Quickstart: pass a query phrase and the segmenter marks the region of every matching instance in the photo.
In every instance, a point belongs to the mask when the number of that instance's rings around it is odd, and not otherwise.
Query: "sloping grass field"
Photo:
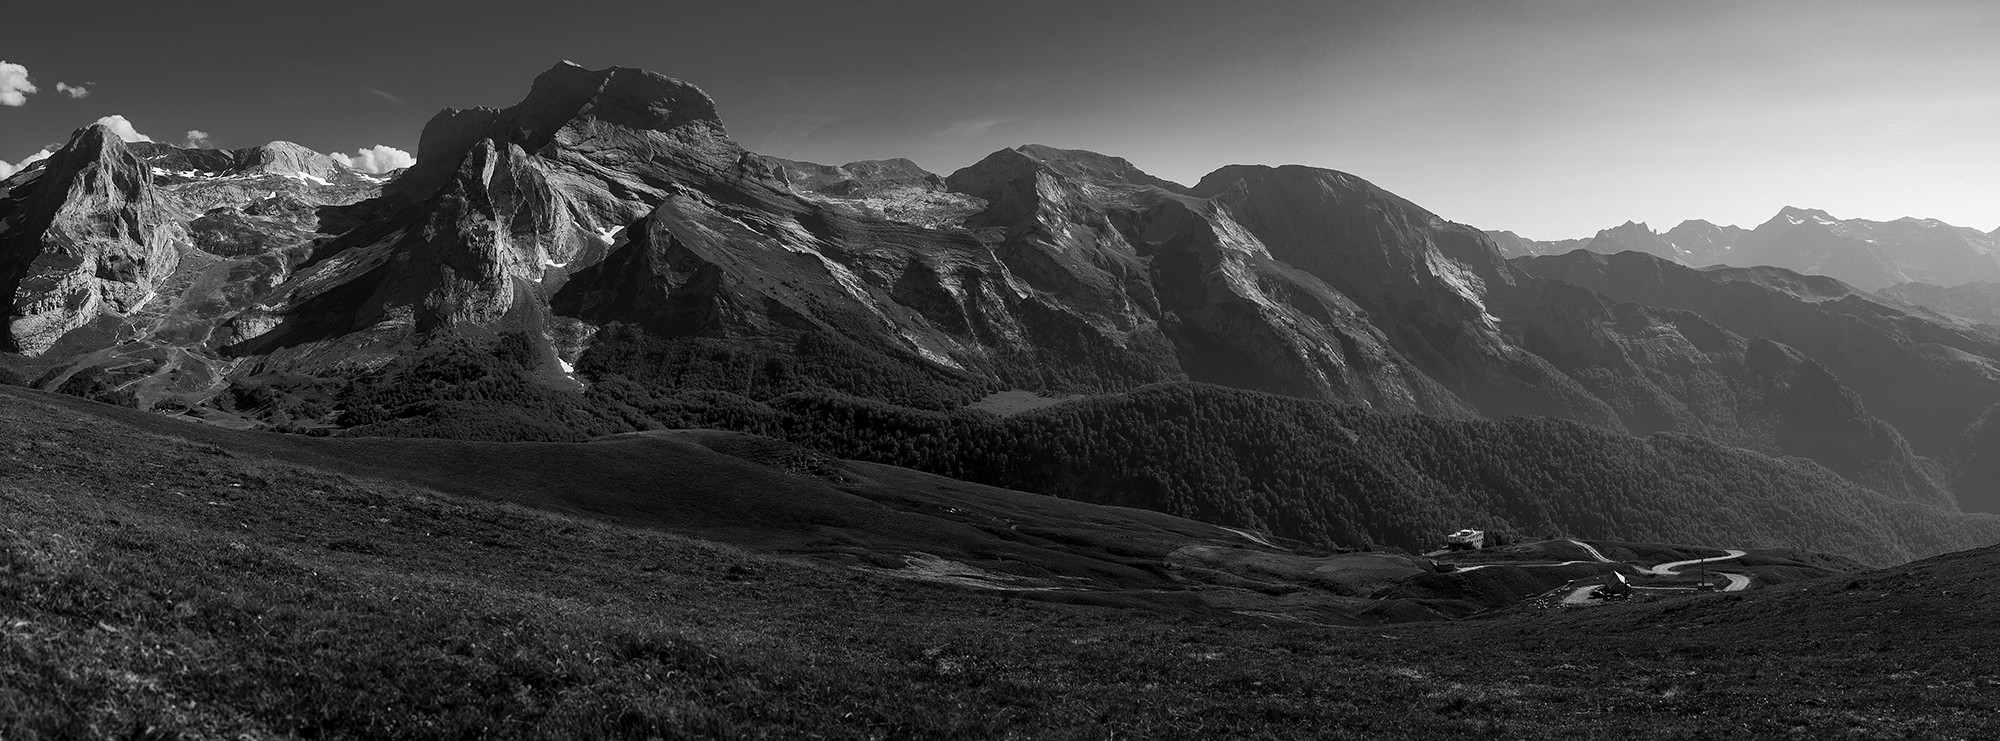
[[[1750,593],[1696,596],[1572,613],[1519,611],[1460,621],[1340,628],[1243,616],[1191,601],[1145,600],[1149,547],[1139,535],[1129,564],[1105,559],[1111,535],[1074,555],[1127,581],[1094,605],[886,577],[812,539],[850,537],[854,554],[901,554],[898,528],[782,521],[755,551],[672,531],[683,517],[692,533],[759,542],[722,525],[771,507],[731,494],[719,503],[667,507],[643,524],[632,513],[550,512],[403,480],[398,471],[438,466],[438,476],[466,477],[506,459],[542,466],[519,450],[451,468],[433,455],[368,476],[348,457],[295,452],[322,441],[221,431],[8,389],[0,399],[0,738],[1272,738],[1621,737],[1988,738],[2000,733],[2000,682],[1986,664],[2000,644],[2000,552],[1987,548],[1882,571],[1801,582]],[[662,477],[660,487],[691,492],[762,472],[819,487],[825,463],[722,454]],[[1211,535],[1115,508],[1094,514],[1119,533],[1157,529],[1160,544]],[[969,488],[954,495],[974,504],[999,494]],[[1050,575],[1075,566],[1048,555]],[[783,555],[803,543],[816,557]],[[1003,508],[1037,511],[1025,498]]]

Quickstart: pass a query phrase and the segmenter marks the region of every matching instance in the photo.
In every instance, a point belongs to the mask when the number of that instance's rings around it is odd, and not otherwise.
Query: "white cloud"
[[[217,148],[213,139],[207,132],[197,129],[186,132],[184,143],[185,148],[204,149],[212,149]]]
[[[38,92],[38,88],[30,81],[27,68],[22,65],[0,61],[0,105],[11,106],[24,106],[28,94]]]
[[[36,162],[48,158],[53,152],[48,149],[42,149],[12,165],[0,159],[0,179],[3,179],[26,168]]]
[[[94,123],[104,125],[112,130],[122,140],[127,143],[138,142],[151,142],[153,139],[136,131],[131,122],[121,115],[110,115],[99,119]]]
[[[414,164],[415,158],[407,152],[384,145],[377,145],[373,147],[358,150],[356,157],[333,152],[329,157],[335,162],[356,171],[371,174],[381,174],[408,167]]]
[[[73,99],[83,98],[89,95],[90,91],[86,86],[90,83],[85,83],[78,85],[70,85],[64,82],[58,82],[56,86],[56,91]]]

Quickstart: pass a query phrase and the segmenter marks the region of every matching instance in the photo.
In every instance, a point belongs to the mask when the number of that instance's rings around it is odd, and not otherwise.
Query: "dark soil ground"
[[[905,510],[883,504],[882,525],[805,522],[761,531],[804,533],[748,549],[713,541],[748,538],[717,523],[775,507],[753,498],[667,501],[647,524],[610,512],[557,513],[453,492],[450,484],[510,458],[540,467],[523,447],[449,464],[453,452],[390,444],[370,474],[362,457],[297,452],[316,441],[265,435],[268,447],[217,444],[210,435],[245,435],[12,390],[0,399],[0,738],[679,738],[1418,738],[1568,736],[1592,738],[1990,738],[2000,735],[2000,676],[1987,661],[2000,647],[2000,549],[1969,550],[1877,572],[1804,580],[1745,593],[1699,595],[1581,611],[1510,610],[1459,621],[1340,628],[1250,617],[1141,588],[1154,545],[1136,537],[1126,563],[1109,557],[1120,533],[1156,528],[1160,542],[1211,535],[1119,509],[1089,547],[990,539],[1047,560],[1049,577],[1098,565],[1129,586],[1081,600],[883,577],[865,556],[900,552]],[[719,473],[694,464],[660,478],[661,489],[696,491],[753,475],[788,476],[805,496],[855,495],[830,463],[736,449],[717,441]],[[888,469],[870,469],[885,490],[926,485]],[[852,538],[852,564],[813,538]],[[1054,518],[1040,503],[1011,499],[1004,507]],[[573,488],[589,489],[585,472],[566,471]],[[814,557],[772,554],[800,544]],[[991,491],[965,491],[963,501],[984,502]],[[827,517],[852,518],[859,507],[838,507]],[[530,476],[514,492],[546,485]]]

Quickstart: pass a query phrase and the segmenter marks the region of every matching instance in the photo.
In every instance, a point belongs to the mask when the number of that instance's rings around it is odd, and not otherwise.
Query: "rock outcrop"
[[[80,130],[48,162],[10,178],[0,199],[0,288],[11,308],[5,346],[21,359],[14,366],[54,387],[79,368],[73,361],[82,356],[105,365],[116,382],[137,389],[142,403],[170,396],[191,402],[211,398],[224,384],[232,362],[217,355],[208,343],[213,333],[227,333],[227,314],[282,283],[320,235],[319,208],[364,200],[379,192],[378,179],[360,176],[299,145],[281,142],[231,151],[186,149],[150,142],[127,143],[99,125]]]
[[[0,294],[12,298],[4,349],[30,356],[42,354],[64,335],[103,314],[128,315],[152,298],[162,278],[174,270],[186,237],[155,193],[148,167],[107,127],[95,125],[81,131],[47,160],[30,195],[17,188],[9,205],[0,206],[0,217],[7,220],[6,232],[0,232]]]

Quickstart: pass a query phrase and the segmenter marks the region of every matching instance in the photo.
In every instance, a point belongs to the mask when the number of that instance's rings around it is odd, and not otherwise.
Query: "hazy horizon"
[[[521,99],[534,75],[565,58],[588,67],[637,66],[695,83],[715,98],[733,137],[759,153],[829,163],[902,156],[944,174],[1002,148],[1031,142],[1115,154],[1156,175],[1187,184],[1226,164],[1300,164],[1338,169],[1369,179],[1451,220],[1543,240],[1584,237],[1631,219],[1664,229],[1689,218],[1754,227],[1788,205],[1862,219],[1932,218],[1985,231],[2000,227],[2000,130],[1990,124],[2000,112],[2000,45],[1990,43],[2000,6],[1964,3],[1864,3],[1282,2],[1218,5],[1187,2],[1015,3],[1003,7],[884,1],[793,7],[780,3],[642,6],[578,2],[551,16],[530,3],[490,3],[477,16],[409,4],[352,3],[334,18],[243,3],[196,3],[144,23],[110,24],[89,34],[50,33],[76,21],[57,3],[30,3],[4,12],[0,59],[25,71],[32,93],[0,74],[0,160],[13,164],[100,117],[120,115],[149,137],[182,144],[191,131],[232,149],[280,139],[347,155],[379,145],[414,153],[424,121],[443,107],[507,106]]]

